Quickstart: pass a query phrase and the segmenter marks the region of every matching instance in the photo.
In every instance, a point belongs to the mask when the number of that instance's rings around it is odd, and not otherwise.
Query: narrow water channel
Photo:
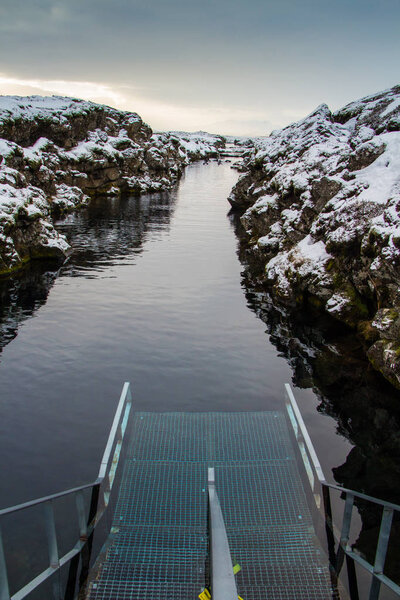
[[[283,405],[283,384],[293,377],[287,362],[269,341],[264,324],[248,306],[241,284],[241,266],[237,254],[237,241],[226,198],[238,175],[228,163],[197,164],[188,168],[176,191],[170,194],[120,199],[98,199],[88,208],[58,223],[58,228],[68,235],[74,250],[71,260],[56,274],[49,272],[48,265],[33,265],[32,269],[14,279],[2,296],[10,305],[9,311],[3,306],[3,345],[0,368],[0,438],[2,461],[7,473],[0,483],[2,507],[93,479],[123,381],[132,381],[136,409],[153,411],[192,410],[258,410],[281,409]],[[337,449],[333,458],[330,448],[328,465],[337,466],[350,448],[343,438],[334,434],[334,421],[315,412],[316,401],[311,392],[300,391],[304,409],[318,443],[331,431]]]
[[[237,219],[228,215],[227,197],[238,176],[228,162],[190,165],[173,193],[123,198],[99,198],[87,208],[58,221],[57,228],[68,236],[74,252],[61,268],[41,262],[0,283],[0,445],[3,475],[0,479],[0,506],[7,506],[90,481],[95,477],[123,382],[132,382],[135,409],[150,411],[200,411],[283,410],[284,403],[283,383],[291,382],[327,478],[333,480],[337,466],[346,484],[362,490],[365,482],[380,485],[383,493],[395,500],[399,492],[396,447],[380,449],[398,432],[387,404],[396,404],[400,396],[353,359],[344,363],[329,339],[319,346],[320,333],[312,318],[291,323],[276,310],[261,303],[243,271],[244,266]],[[393,436],[386,435],[386,418]],[[370,525],[376,530],[375,516]],[[355,411],[347,411],[354,402]]]

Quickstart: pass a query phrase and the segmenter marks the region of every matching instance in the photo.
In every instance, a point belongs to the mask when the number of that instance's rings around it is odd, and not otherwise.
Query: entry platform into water
[[[87,597],[91,600],[109,599],[166,600],[195,600],[208,583],[208,536],[207,469],[214,466],[216,488],[220,502],[232,558],[242,568],[236,576],[238,593],[245,600],[287,599],[326,600],[332,596],[328,564],[315,538],[312,520],[296,459],[287,422],[283,412],[260,412],[162,413],[135,412],[132,416],[132,438],[126,459],[110,539],[90,581]]]
[[[382,588],[400,599],[400,586],[386,574],[385,563],[395,515],[400,515],[400,506],[326,481],[290,385],[286,384],[286,412],[253,412],[163,413],[133,412],[130,385],[127,381],[123,387],[96,480],[86,484],[0,510],[0,600],[22,600],[27,597],[61,600],[178,600],[210,600],[334,600],[340,598],[379,600]],[[373,563],[358,553],[351,543],[352,518],[359,503],[378,509],[381,519]],[[316,538],[314,524],[322,523],[315,513],[322,515],[327,556]],[[332,510],[331,492],[341,504],[341,511]],[[34,553],[27,552],[29,537],[33,533]],[[20,552],[15,551],[15,532],[22,545]],[[345,589],[339,575],[347,574]],[[23,529],[18,529],[18,516],[22,517]]]

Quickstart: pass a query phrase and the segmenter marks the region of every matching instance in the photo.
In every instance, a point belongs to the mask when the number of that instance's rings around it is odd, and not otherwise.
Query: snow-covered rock
[[[400,311],[400,85],[391,89],[359,100],[334,113],[324,104],[306,118],[270,135],[254,141],[254,148],[245,161],[245,171],[229,197],[232,206],[243,211],[242,221],[249,238],[249,251],[261,267],[259,276],[277,301],[296,309],[310,302],[358,331],[365,341],[369,359],[391,382],[400,388],[400,345],[397,316],[393,320],[396,336],[391,333],[391,327],[378,327],[380,310]]]
[[[106,106],[71,98],[32,96],[28,97],[0,96],[0,274],[8,273],[34,256],[64,256],[68,251],[68,242],[52,227],[52,215],[71,210],[88,202],[91,196],[101,193],[142,193],[166,190],[176,183],[185,165],[194,160],[216,155],[216,148],[224,144],[223,138],[204,133],[192,134],[175,133],[169,134],[154,134],[136,113],[121,111]]]
[[[208,133],[202,131],[191,133],[179,131],[171,131],[169,134],[171,140],[177,140],[179,143],[181,155],[186,164],[196,160],[206,160],[210,158],[218,158],[220,152],[225,146],[225,138],[222,136]]]

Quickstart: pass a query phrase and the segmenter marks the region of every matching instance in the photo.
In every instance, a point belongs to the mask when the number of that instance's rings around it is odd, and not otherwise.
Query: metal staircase
[[[360,598],[357,573],[360,569],[367,575],[370,600],[379,598],[382,585],[400,598],[400,588],[384,574],[384,568],[393,515],[400,507],[335,485],[326,481],[291,389],[286,385],[286,412],[141,413],[131,411],[131,392],[126,382],[122,392],[97,479],[89,484],[0,511],[0,522],[8,533],[17,514],[27,516],[25,522],[29,524],[31,511],[43,516],[43,538],[49,557],[47,566],[32,574],[22,563],[20,576],[14,573],[15,552],[8,558],[8,544],[0,542],[0,600],[40,598],[103,600],[107,599],[174,600],[196,599],[199,594],[211,594],[212,600],[232,600],[239,596],[245,600]],[[382,507],[382,519],[374,564],[370,564],[354,550],[348,542],[355,504],[359,499]],[[341,496],[342,513],[340,527],[336,530],[331,494]],[[56,513],[58,502],[70,503],[70,518],[61,522]],[[326,554],[316,535],[321,516],[326,536]],[[68,546],[59,542],[66,531],[72,541]],[[235,561],[241,566],[234,578],[232,566]],[[339,576],[341,570],[347,575],[345,587]]]

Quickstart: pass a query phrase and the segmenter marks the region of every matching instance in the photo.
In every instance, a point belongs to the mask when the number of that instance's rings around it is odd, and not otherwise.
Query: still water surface
[[[132,382],[135,409],[148,411],[273,410],[283,408],[283,383],[292,381],[292,370],[265,333],[265,325],[249,307],[243,289],[233,218],[228,216],[227,197],[238,176],[227,163],[190,166],[175,192],[135,198],[95,200],[90,207],[61,221],[58,226],[69,238],[75,253],[56,275],[45,264],[33,265],[30,270],[2,284],[3,312],[1,330],[3,350],[0,356],[0,448],[4,477],[0,478],[1,506],[6,506],[94,479],[124,380]],[[336,432],[336,420],[315,410],[318,402],[311,389],[294,390],[329,478],[333,467],[342,464],[352,445]]]

